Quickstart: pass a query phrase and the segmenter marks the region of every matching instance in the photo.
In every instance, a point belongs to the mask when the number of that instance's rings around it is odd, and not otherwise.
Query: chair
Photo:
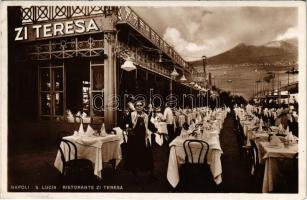
[[[253,168],[251,174],[252,172],[252,176],[253,175],[257,174],[257,171],[259,167],[259,162],[258,149],[255,143],[255,141],[251,140],[251,144],[252,150],[251,154],[252,168]]]
[[[207,156],[209,148],[209,144],[205,141],[193,139],[189,139],[184,142],[183,145],[186,157],[185,158],[186,163],[182,166],[183,170],[182,187],[183,185],[184,190],[196,192],[203,191],[206,187],[208,190],[211,186],[215,186],[213,179],[211,174],[209,165],[207,163]]]
[[[237,135],[237,139],[239,146],[240,159],[242,159],[242,155],[248,154],[251,148],[251,146],[247,145],[247,138],[244,134],[244,131],[241,125],[239,125],[239,127],[236,133]]]
[[[128,137],[128,128],[126,131],[122,130],[123,143],[121,145],[122,158],[124,162],[123,161],[125,169],[128,169],[128,144],[126,138],[127,135]],[[152,135],[154,135],[153,133]],[[154,141],[153,139],[152,141]]]
[[[59,150],[61,155],[61,159],[63,164],[62,174],[66,182],[73,183],[82,183],[86,182],[86,183],[95,179],[94,173],[93,166],[91,161],[86,159],[78,159],[77,154],[78,156],[76,145],[72,142],[68,140],[62,138],[61,142],[60,143]],[[68,149],[68,153],[66,153],[67,148]]]
[[[186,162],[192,164],[202,164],[204,163],[208,153],[209,148],[209,144],[206,142],[201,140],[191,139],[190,140],[186,140],[183,144],[186,157]],[[199,158],[195,159],[195,156],[197,157]],[[193,148],[193,152],[192,150]]]
[[[254,140],[251,140],[251,145],[252,151],[250,152],[251,170],[251,174],[253,178],[253,183],[255,186],[254,188],[256,191],[257,192],[261,191],[262,181],[264,173],[264,165],[262,164],[260,164],[259,160],[258,149],[256,144]]]

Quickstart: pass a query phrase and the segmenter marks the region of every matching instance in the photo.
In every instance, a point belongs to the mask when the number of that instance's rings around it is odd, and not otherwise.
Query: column
[[[110,130],[111,129],[117,125],[117,113],[116,109],[117,101],[117,81],[116,62],[116,58],[114,50],[115,40],[115,36],[114,32],[105,32],[104,35],[104,52],[106,56],[105,60],[104,61],[104,94],[104,121],[106,129],[106,130]]]

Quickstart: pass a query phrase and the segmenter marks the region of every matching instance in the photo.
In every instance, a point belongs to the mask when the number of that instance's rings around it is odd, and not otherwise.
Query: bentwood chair
[[[70,183],[89,183],[96,179],[94,175],[93,165],[91,161],[86,159],[78,159],[77,154],[78,156],[77,147],[73,142],[62,138],[59,148],[63,165],[62,174],[64,178],[64,181]]]
[[[251,146],[247,145],[247,138],[244,133],[243,127],[240,124],[239,127],[236,132],[237,138],[237,139],[239,146],[240,159],[242,159],[244,155],[248,154],[250,152],[251,148]]]
[[[213,179],[211,174],[209,165],[207,163],[207,156],[209,148],[209,144],[205,141],[193,139],[189,139],[184,142],[183,145],[185,153],[185,163],[183,166],[183,173],[182,178],[183,182],[182,185],[184,189],[189,191],[198,192],[202,191],[207,188],[208,189],[213,187],[214,185]]]
[[[251,150],[250,154],[251,168],[251,174],[253,179],[253,183],[255,187],[253,187],[256,191],[254,192],[260,192],[261,190],[262,183],[264,171],[264,165],[259,163],[260,159],[259,161],[258,149],[256,144],[254,140],[251,140]]]

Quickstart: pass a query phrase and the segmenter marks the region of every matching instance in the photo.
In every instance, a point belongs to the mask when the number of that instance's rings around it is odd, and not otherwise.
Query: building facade
[[[192,67],[143,20],[129,7],[83,6],[32,6],[30,7],[12,7],[8,8],[9,30],[9,117],[10,131],[21,133],[25,130],[36,132],[48,132],[52,134],[57,131],[72,131],[80,120],[78,116],[82,117],[84,123],[98,124],[105,123],[107,130],[117,126],[127,102],[132,99],[143,99],[148,103],[161,103],[161,98],[165,101],[170,93],[178,97],[179,107],[193,106],[200,105],[199,101],[188,96],[198,96],[201,90],[189,84],[192,79]],[[124,71],[121,67],[127,60],[131,60],[138,69],[131,71]],[[171,75],[174,70],[178,73],[176,77]],[[11,124],[22,124],[16,127]]]

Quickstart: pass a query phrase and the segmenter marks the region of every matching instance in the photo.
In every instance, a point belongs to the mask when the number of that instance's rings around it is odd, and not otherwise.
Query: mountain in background
[[[232,64],[238,64],[249,63],[253,64],[262,63],[269,63],[289,61],[297,61],[298,57],[298,38],[293,38],[291,39],[275,41],[272,41],[260,46],[249,45],[242,43],[239,44],[233,48],[227,51],[212,57],[208,58],[207,63],[209,65]],[[197,66],[202,65],[202,60],[198,60],[196,61],[190,62],[193,66]]]

